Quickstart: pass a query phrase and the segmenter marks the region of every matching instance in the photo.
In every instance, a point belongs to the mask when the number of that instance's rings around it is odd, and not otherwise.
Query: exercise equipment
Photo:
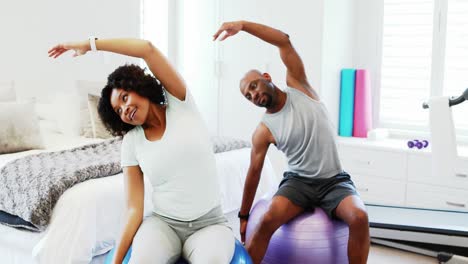
[[[410,148],[415,148],[420,149],[428,147],[429,143],[427,140],[418,141],[420,140],[417,139],[415,139],[407,142],[407,146]]]
[[[310,264],[317,263],[323,264],[344,263],[348,263],[347,248],[349,232],[347,224],[341,221],[330,219],[326,213],[320,208],[316,208],[313,212],[305,212],[295,218],[282,226],[274,233],[271,239],[266,253],[262,263],[267,264],[302,263],[306,263]],[[271,199],[262,199],[257,202],[251,211],[246,232],[246,239],[249,240],[264,214],[268,209],[271,202]]]
[[[356,69],[355,92],[354,116],[353,133],[353,137],[367,138],[367,133],[372,127],[372,107],[371,86],[370,71],[363,69]]]
[[[447,263],[468,264],[468,212],[401,207],[376,205],[366,204],[370,225],[370,234],[372,238],[372,242],[435,257],[442,263]],[[448,99],[449,107],[454,106],[468,100],[468,89],[466,89],[460,97]],[[435,140],[440,145],[446,140],[455,140],[452,138],[436,138],[432,132],[433,139],[432,146],[436,145]],[[424,147],[425,142],[417,141],[412,141],[413,147],[417,145]],[[450,173],[452,168],[446,168],[443,175]],[[423,108],[427,109],[431,106],[427,103],[423,103]],[[433,163],[443,162],[437,159],[433,161]],[[446,122],[452,126],[454,122]],[[444,153],[434,153],[440,155],[444,156]],[[437,135],[443,135],[443,133],[437,133]],[[438,248],[444,248],[443,252]],[[456,152],[456,150],[451,149],[450,151]],[[410,141],[408,145],[410,148]],[[444,168],[444,166],[438,166]]]
[[[341,74],[340,93],[339,128],[339,135],[341,136],[352,137],[353,127],[354,103],[355,83],[355,69],[342,69]]]

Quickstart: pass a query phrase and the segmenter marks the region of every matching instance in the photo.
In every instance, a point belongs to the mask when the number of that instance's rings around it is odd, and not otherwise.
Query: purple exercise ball
[[[264,258],[261,264],[309,264],[318,263],[323,264],[348,263],[347,250],[349,231],[347,224],[341,221],[330,219],[322,209],[317,208],[313,211],[308,211],[303,213],[279,228],[273,235]],[[251,212],[247,226],[246,235],[247,242],[249,240],[265,212],[268,210],[271,200],[262,199],[256,203]]]

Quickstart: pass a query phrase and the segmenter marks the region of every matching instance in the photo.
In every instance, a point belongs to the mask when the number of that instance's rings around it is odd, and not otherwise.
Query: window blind
[[[380,124],[385,127],[403,128],[428,126],[428,112],[422,108],[422,104],[430,97],[431,68],[434,4],[434,0],[384,0],[383,37],[381,75]]]

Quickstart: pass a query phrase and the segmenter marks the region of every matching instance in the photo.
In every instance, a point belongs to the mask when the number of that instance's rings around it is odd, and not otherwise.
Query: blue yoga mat
[[[354,105],[355,81],[355,69],[342,69],[341,73],[340,96],[339,126],[339,135],[346,137],[351,137],[353,132]]]

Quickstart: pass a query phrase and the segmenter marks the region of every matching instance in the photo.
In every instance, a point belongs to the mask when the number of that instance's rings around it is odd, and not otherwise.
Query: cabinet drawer
[[[424,184],[412,183],[408,183],[407,188],[406,201],[406,205],[410,207],[426,208],[435,209],[458,211],[468,211],[468,190],[459,189],[434,186]]]
[[[432,159],[431,155],[415,154],[408,154],[408,180],[412,182],[425,183],[433,185],[437,185],[456,188],[468,189],[468,160],[460,158],[456,160],[454,168],[454,173],[451,175],[432,175]]]
[[[344,170],[350,173],[351,175],[356,174],[364,176],[370,176],[370,175],[392,179],[402,180],[406,180],[407,160],[407,155],[403,152],[393,152],[389,151],[365,149],[357,147],[343,146],[339,146],[339,152]]]
[[[364,202],[369,204],[373,204],[394,205],[403,206],[405,203],[406,183],[403,181],[399,181],[388,179],[383,179],[370,176],[361,176],[356,174],[351,176],[352,179],[356,186],[356,188]]]

